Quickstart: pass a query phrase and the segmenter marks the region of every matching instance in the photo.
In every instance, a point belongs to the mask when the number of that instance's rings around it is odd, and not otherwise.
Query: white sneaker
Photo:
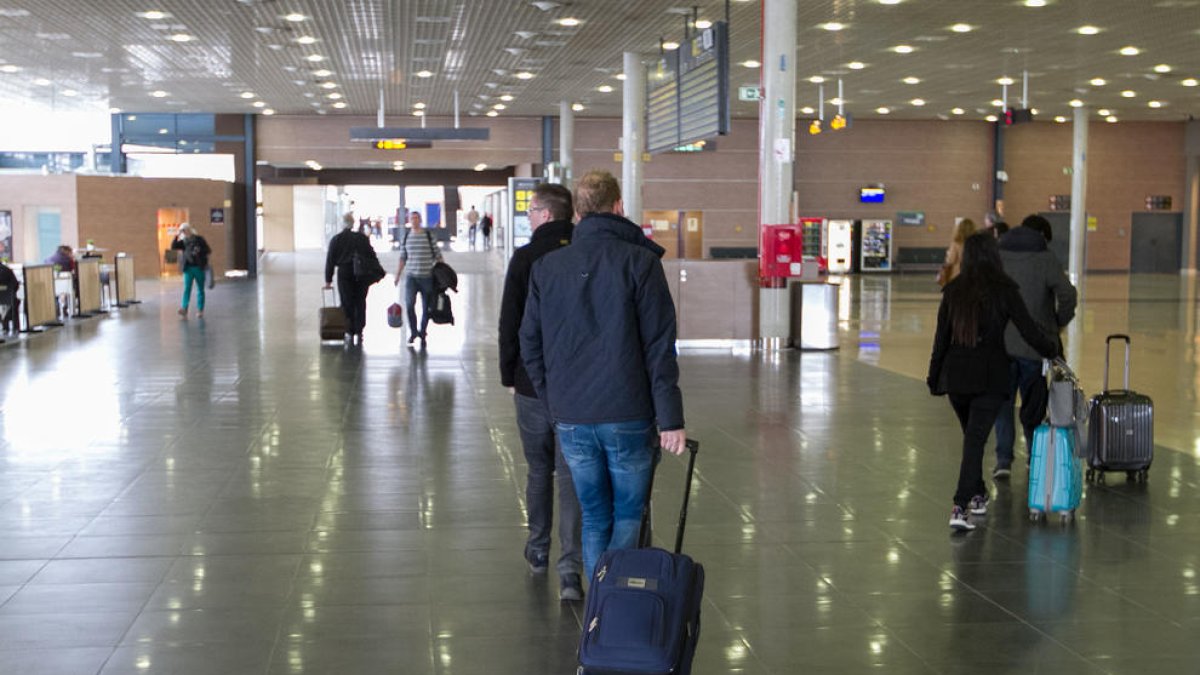
[[[953,506],[952,513],[949,522],[950,527],[955,530],[962,531],[969,531],[973,530],[977,527],[971,522],[969,514],[964,511],[961,507]]]
[[[969,510],[971,515],[986,515],[988,511],[989,496],[985,494],[983,495],[977,495],[972,498],[969,503]]]

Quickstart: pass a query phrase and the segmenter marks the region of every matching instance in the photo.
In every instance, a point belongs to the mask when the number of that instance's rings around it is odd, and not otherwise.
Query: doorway
[[[665,249],[664,258],[703,259],[703,211],[663,210],[648,210],[643,212],[642,222],[648,226],[651,238]]]
[[[173,250],[171,246],[178,234],[179,226],[183,223],[188,222],[189,212],[187,208],[162,208],[157,210],[157,231],[158,249],[163,252],[160,256],[160,277],[177,276],[181,274],[178,255],[179,251]]]
[[[1131,239],[1131,273],[1162,273],[1171,274],[1178,273],[1182,266],[1182,253],[1183,213],[1146,212],[1134,212],[1132,216]]]

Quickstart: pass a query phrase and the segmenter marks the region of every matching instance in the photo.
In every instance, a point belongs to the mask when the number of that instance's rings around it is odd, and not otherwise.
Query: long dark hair
[[[997,242],[994,237],[982,232],[969,236],[963,245],[960,273],[944,290],[944,298],[948,308],[953,343],[972,346],[977,342],[979,329],[989,298],[1000,286],[1016,284],[1004,273]]]

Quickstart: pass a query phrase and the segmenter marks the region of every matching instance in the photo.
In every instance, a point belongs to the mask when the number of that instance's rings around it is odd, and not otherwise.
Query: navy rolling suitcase
[[[689,456],[683,503],[677,529],[674,553],[658,548],[611,550],[604,552],[599,559],[588,592],[584,616],[583,631],[578,652],[579,662],[578,675],[687,675],[690,671],[699,636],[701,603],[705,578],[703,566],[680,552],[698,443],[688,439]]]
[[[1129,388],[1130,378],[1130,338],[1126,335],[1115,334],[1106,337],[1106,353],[1103,391],[1092,398],[1089,417],[1087,450],[1088,460],[1087,480],[1097,477],[1103,481],[1105,471],[1125,471],[1130,480],[1146,480],[1153,460],[1153,404],[1150,397],[1133,391]],[[1117,390],[1109,389],[1109,347],[1113,340],[1125,341],[1124,388]]]

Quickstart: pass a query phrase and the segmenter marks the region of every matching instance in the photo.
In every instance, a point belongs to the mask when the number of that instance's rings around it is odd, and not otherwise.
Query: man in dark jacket
[[[369,284],[358,279],[354,272],[354,257],[356,253],[366,259],[378,260],[367,235],[353,231],[355,216],[348,212],[343,218],[344,229],[330,240],[324,272],[326,290],[332,288],[333,276],[336,268],[340,301],[346,320],[345,345],[350,346],[356,339],[361,347],[363,330],[365,325],[366,303]]]
[[[520,350],[529,378],[540,400],[547,401],[582,509],[584,571],[590,579],[603,550],[634,547],[637,543],[641,514],[657,458],[656,437],[662,448],[679,455],[685,448],[684,421],[675,349],[676,313],[660,258],[665,250],[646,238],[639,226],[624,218],[619,186],[611,173],[593,170],[577,181],[574,207],[580,216],[571,245],[545,255],[533,267],[520,335]]]
[[[510,261],[505,281],[499,324],[499,342],[501,382],[514,393],[518,426],[528,467],[526,491],[529,535],[525,548],[525,557],[534,573],[544,572],[548,566],[553,510],[554,487],[557,482],[559,494],[559,537],[562,553],[556,565],[560,580],[560,600],[582,600],[581,568],[580,509],[569,470],[556,441],[554,426],[544,403],[540,401],[521,361],[519,331],[525,308],[530,271],[534,262],[545,254],[569,244],[574,227],[571,221],[573,210],[570,191],[561,185],[547,183],[535,187],[528,211],[532,234],[530,243],[517,249]]]
[[[1067,277],[1060,262],[1047,245],[1053,236],[1050,224],[1043,216],[1031,215],[1018,227],[1011,229],[1001,237],[999,245],[1005,272],[1018,284],[1020,294],[1032,317],[1046,335],[1055,342],[1059,342],[1059,331],[1074,318],[1077,301],[1077,291]],[[1048,402],[1048,394],[1040,355],[1020,335],[1014,326],[1008,325],[1005,337],[1006,350],[1011,359],[1010,402],[1001,409],[995,424],[996,438],[996,465],[992,474],[994,479],[1006,479],[1010,476],[1014,453],[1015,430],[1012,398],[1019,390],[1021,401],[1020,419],[1023,427],[1027,451],[1031,449],[1034,430],[1044,419]]]

